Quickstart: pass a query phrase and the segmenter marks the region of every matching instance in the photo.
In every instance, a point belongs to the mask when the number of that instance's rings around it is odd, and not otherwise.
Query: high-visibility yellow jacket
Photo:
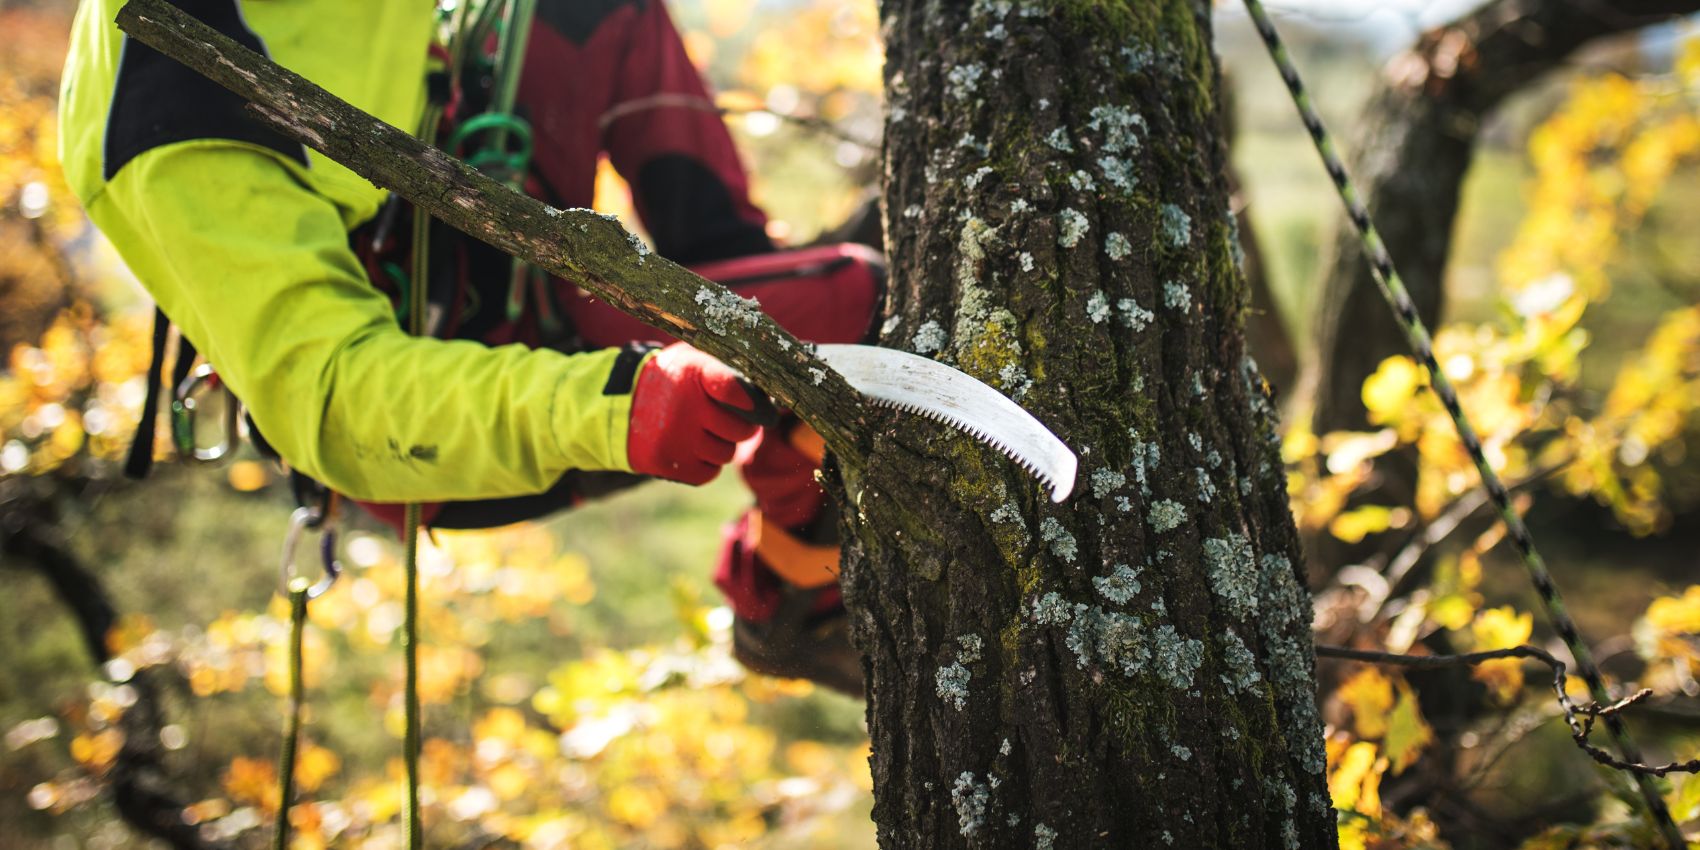
[[[245,404],[270,443],[295,467],[347,495],[370,501],[468,500],[542,492],[569,469],[629,471],[625,442],[632,397],[603,394],[617,350],[577,354],[411,337],[398,326],[389,301],[372,286],[348,245],[348,231],[375,216],[387,194],[334,162],[254,128],[227,93],[121,34],[112,22],[123,0],[83,0],[77,14],[61,95],[61,156],[69,184],[137,277]],[[202,0],[177,0],[183,7],[389,124],[416,129],[425,99],[424,70],[434,11],[426,0]]]

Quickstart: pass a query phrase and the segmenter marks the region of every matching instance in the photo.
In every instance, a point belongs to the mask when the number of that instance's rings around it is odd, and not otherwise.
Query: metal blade
[[[822,344],[816,347],[817,354],[859,391],[877,403],[934,419],[963,431],[998,450],[1041,480],[1050,489],[1053,502],[1065,501],[1074,487],[1078,463],[1075,454],[1043,424],[997,390],[950,366],[908,352],[865,345]]]

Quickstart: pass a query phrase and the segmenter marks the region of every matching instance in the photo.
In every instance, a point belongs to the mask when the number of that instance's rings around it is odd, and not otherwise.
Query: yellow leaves
[[[1407,508],[1392,508],[1376,505],[1366,505],[1337,515],[1329,526],[1330,534],[1349,543],[1361,542],[1367,535],[1379,533],[1405,525],[1411,515]]]
[[[124,742],[124,735],[116,729],[109,728],[96,732],[79,734],[71,740],[69,749],[73,758],[94,774],[104,773],[116,758]]]
[[[1421,714],[1415,693],[1402,679],[1398,684],[1398,698],[1389,718],[1384,743],[1385,749],[1395,774],[1401,773],[1414,762],[1422,750],[1433,741],[1433,731]]]
[[[1647,678],[1657,680],[1654,684],[1691,692],[1700,673],[1700,602],[1700,585],[1692,585],[1679,595],[1658,597],[1649,606],[1645,614],[1635,625],[1633,631],[1638,652],[1652,663]]]
[[[1336,756],[1335,747],[1330,746],[1328,786],[1335,808],[1348,811],[1355,811],[1373,817],[1380,814],[1379,782],[1387,767],[1387,760],[1378,757],[1376,744],[1359,740],[1346,746]]]
[[[270,474],[262,463],[244,460],[233,463],[227,471],[227,478],[231,487],[239,492],[251,492],[259,490],[266,486],[270,480]]]
[[[304,792],[312,792],[318,790],[328,779],[337,774],[341,767],[341,761],[334,751],[308,742],[298,751],[295,778],[298,787]]]
[[[226,794],[233,800],[239,803],[258,806],[267,813],[275,813],[278,808],[278,777],[273,763],[267,759],[239,757],[234,759],[224,773],[221,782]]]
[[[654,823],[668,809],[668,800],[657,788],[637,785],[622,785],[611,792],[607,804],[607,810],[614,819],[636,828],[643,829]]]
[[[1393,683],[1375,667],[1365,666],[1341,685],[1336,695],[1353,710],[1354,729],[1358,737],[1368,739],[1379,738],[1387,732],[1387,716],[1394,704]]]
[[[1433,732],[1421,715],[1414,692],[1403,679],[1393,680],[1374,667],[1365,667],[1340,686],[1336,695],[1352,709],[1355,736],[1366,741],[1352,745],[1354,749],[1367,746],[1373,754],[1375,747],[1367,741],[1380,740],[1384,753],[1396,775],[1406,769],[1433,738]],[[1378,776],[1388,765],[1384,763],[1376,772]],[[1360,776],[1349,781],[1357,782]]]
[[[1395,424],[1406,420],[1404,415],[1410,401],[1427,383],[1420,366],[1409,357],[1401,355],[1387,358],[1363,384],[1362,398],[1368,413],[1369,421],[1375,424]]]
[[[1471,625],[1475,651],[1488,651],[1513,647],[1526,643],[1532,632],[1533,615],[1528,612],[1518,613],[1508,605],[1481,611]],[[1491,660],[1475,666],[1472,672],[1473,678],[1484,683],[1502,703],[1513,701],[1524,683],[1521,659],[1509,658]]]

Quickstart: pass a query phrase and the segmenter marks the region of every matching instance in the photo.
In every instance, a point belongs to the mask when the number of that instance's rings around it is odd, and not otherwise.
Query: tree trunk
[[[1245,294],[1229,205],[1206,1],[957,3],[884,0],[889,112],[885,157],[885,215],[892,274],[883,344],[936,356],[1011,394],[1079,452],[1082,479],[1072,500],[1055,506],[1021,470],[970,440],[923,420],[892,414],[877,425],[867,461],[833,483],[846,500],[845,586],[856,642],[868,658],[876,822],[882,847],[1147,847],[1322,848],[1336,845],[1314,694],[1310,612],[1265,383],[1243,349]]]
[[[1370,101],[1355,145],[1352,173],[1364,190],[1373,218],[1425,323],[1434,328],[1444,305],[1443,279],[1462,187],[1483,121],[1503,100],[1561,64],[1586,43],[1700,9],[1698,0],[1625,0],[1613,4],[1496,0],[1450,23],[1424,33],[1416,45],[1388,63],[1381,87]],[[1376,288],[1352,225],[1342,217],[1317,308],[1316,327],[1315,409],[1313,425],[1316,432],[1369,429],[1361,394],[1362,384],[1386,357],[1410,353],[1404,337]],[[1390,453],[1377,463],[1377,487],[1362,500],[1382,504],[1408,504],[1415,492],[1416,464],[1410,453]],[[1389,546],[1386,540],[1374,535],[1354,547],[1321,535],[1312,545],[1311,554],[1328,573]]]

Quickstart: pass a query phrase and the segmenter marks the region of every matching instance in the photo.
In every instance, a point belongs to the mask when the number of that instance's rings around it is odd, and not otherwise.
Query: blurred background
[[[1649,26],[1618,20],[1502,80],[1488,108],[1442,110],[1439,134],[1475,142],[1455,174],[1388,142],[1437,131],[1408,125],[1486,54],[1445,27],[1492,9],[1514,16],[1557,3],[1288,0],[1272,8],[1325,118],[1369,174],[1408,174],[1419,189],[1458,190],[1449,246],[1440,240],[1437,349],[1608,674],[1655,693],[1630,715],[1655,760],[1700,757],[1700,204],[1700,29],[1682,16]],[[55,102],[72,1],[0,2],[0,582],[0,847],[33,850],[156,846],[135,825],[158,811],[177,812],[207,846],[266,847],[275,817],[288,607],[274,595],[277,555],[292,503],[284,478],[248,450],[219,467],[165,461],[141,484],[118,474],[144,395],[152,305],[69,196],[55,162]],[[432,847],[861,848],[873,846],[862,706],[805,684],[745,674],[729,657],[729,614],[708,580],[720,530],[748,499],[732,475],[700,490],[654,483],[553,520],[484,534],[439,533],[423,547],[424,804]],[[1478,501],[1474,472],[1408,358],[1332,353],[1318,337],[1373,351],[1352,319],[1327,318],[1341,208],[1280,83],[1237,4],[1221,5],[1217,19],[1253,305],[1247,328],[1286,413],[1290,487],[1318,595],[1318,640],[1402,652],[1454,652],[1552,641],[1526,578]],[[1597,768],[1569,742],[1543,674],[1508,663],[1427,676],[1339,663],[1322,666],[1331,786],[1346,848],[1644,847],[1623,778]],[[775,238],[793,244],[852,235],[876,190],[881,115],[879,25],[873,0],[677,0],[669,5],[741,146]],[[308,714],[294,848],[398,846],[401,762],[400,548],[380,526],[348,516],[341,539],[348,575],[312,606],[305,653]],[[1677,773],[1663,785],[1679,821],[1700,818],[1700,781]],[[625,184],[604,165],[596,205],[636,225]],[[1393,185],[1378,219],[1433,198]],[[1435,253],[1418,226],[1393,250]]]

